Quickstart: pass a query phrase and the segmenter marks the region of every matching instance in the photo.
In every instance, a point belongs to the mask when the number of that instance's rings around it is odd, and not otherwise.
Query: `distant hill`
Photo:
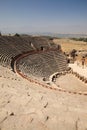
[[[48,32],[40,33],[36,32],[38,33],[32,33],[34,32],[28,34],[43,36],[48,36],[60,38],[87,38],[87,34],[67,34],[53,33]]]

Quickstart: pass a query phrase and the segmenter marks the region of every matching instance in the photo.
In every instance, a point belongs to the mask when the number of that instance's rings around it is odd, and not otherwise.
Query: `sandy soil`
[[[67,94],[69,93],[55,91],[44,88],[38,85],[32,84],[24,79],[23,79],[6,68],[0,66],[0,130],[87,130],[87,96],[79,95]]]
[[[67,74],[63,76],[60,76],[58,79],[57,77],[56,84],[60,86],[62,87],[60,88],[65,88],[63,89],[74,92],[87,92],[87,84],[84,83],[73,75],[71,74]]]
[[[63,51],[68,52],[69,52],[73,49],[80,50],[86,50],[87,46],[87,42],[80,41],[76,41],[72,40],[65,38],[67,39],[54,39],[54,43],[62,45],[61,46]]]
[[[83,92],[87,92],[87,84],[84,83],[76,77],[74,75],[70,74],[65,74],[67,75],[63,75],[56,79],[56,84],[58,85],[59,83],[59,87],[60,85],[62,89],[63,88],[67,90],[69,90],[73,92],[81,92],[79,91]],[[76,61],[74,64],[68,64],[70,65],[68,66],[72,68],[74,72],[76,72],[82,76],[85,76],[83,77],[87,78],[87,67],[85,66],[84,65],[84,69],[81,64],[78,65]]]

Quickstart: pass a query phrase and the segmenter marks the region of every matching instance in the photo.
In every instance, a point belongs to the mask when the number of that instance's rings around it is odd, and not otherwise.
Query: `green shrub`
[[[17,32],[14,36],[20,37],[18,36],[20,36]]]

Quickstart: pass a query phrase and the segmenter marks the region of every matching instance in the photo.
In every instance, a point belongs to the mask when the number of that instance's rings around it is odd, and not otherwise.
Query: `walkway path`
[[[82,76],[86,77],[87,79],[87,67],[84,67],[84,68],[81,66],[77,65],[76,61],[74,64],[69,64],[69,68],[70,66],[73,70],[73,71],[78,73]]]

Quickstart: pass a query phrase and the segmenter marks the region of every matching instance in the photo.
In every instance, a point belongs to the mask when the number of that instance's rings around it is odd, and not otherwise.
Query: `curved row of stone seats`
[[[43,60],[42,61],[38,54],[30,55],[30,57],[29,58],[27,57],[20,61],[20,63],[19,63],[19,68],[20,68],[20,70],[24,71],[25,73],[27,73],[30,75],[33,73],[34,76],[36,76],[36,75],[38,76],[41,77],[42,75],[41,74],[44,72],[41,72],[41,67],[43,67],[43,64],[40,64],[43,63]],[[38,62],[38,59],[39,59],[39,62]],[[37,74],[38,74],[38,75]]]
[[[48,49],[52,47],[53,48],[52,44],[51,45],[52,41],[46,38],[42,37],[33,37],[32,42],[35,47],[37,50],[41,48],[43,45],[43,48]],[[56,48],[56,45],[54,44],[53,45],[55,45]]]
[[[20,37],[14,36],[0,36],[0,64],[4,65],[5,66],[10,67],[12,58],[13,56],[13,58],[18,55],[22,53],[24,53],[35,49],[36,50],[40,49],[41,46],[45,47],[45,49],[49,48],[50,46],[50,41],[48,39],[40,37],[23,36],[18,36]],[[31,44],[32,42],[33,46]]]
[[[10,47],[17,50],[17,51],[20,50],[18,51],[24,50],[22,51],[26,50],[24,51],[28,50],[27,51],[31,50],[30,40],[31,40],[29,36],[29,39],[26,43],[26,40],[22,37],[15,37],[17,36],[9,37],[5,36],[0,38],[1,41],[1,38],[3,38],[4,42],[5,43],[9,44]],[[29,48],[28,49],[28,47],[29,47]]]
[[[44,54],[42,54],[44,58],[45,58],[48,63],[48,64],[52,64],[51,66],[53,66],[54,70],[55,68],[54,69],[55,65],[59,70],[60,72],[62,68],[62,71],[64,69],[65,71],[66,65],[66,57],[58,51],[52,52],[51,50],[50,54],[48,53],[47,52],[45,56],[45,52]],[[55,60],[55,64],[54,64],[51,63],[54,63],[54,59]],[[53,56],[53,60],[52,58]],[[60,68],[61,68],[61,69],[60,70]]]
[[[30,55],[20,60],[20,62],[18,64],[18,69],[29,76],[32,75],[38,78],[38,77],[40,78],[41,76],[43,80],[44,76],[48,81],[49,77],[49,76],[56,72],[58,72],[65,71],[67,66],[66,59],[66,57],[61,53],[57,51],[58,52],[54,51],[47,51],[49,52],[44,52],[36,54]]]
[[[65,55],[62,55],[64,54],[57,52],[59,51],[55,51],[55,58],[59,68],[59,72],[63,71],[64,68],[64,71],[67,67],[66,61],[67,63]]]
[[[19,50],[18,52],[17,49],[14,48],[14,49],[7,43],[1,43],[0,41],[0,52],[1,58],[0,59],[2,64],[3,62],[3,65],[8,65],[9,67],[11,60],[11,58],[14,57],[18,54],[19,54]]]
[[[10,65],[11,58],[14,57],[19,54],[25,51],[25,52],[28,51],[32,50],[32,47],[30,46],[30,42],[27,42],[26,44],[26,40],[22,38],[14,37],[0,37],[0,56],[1,54],[0,59],[1,64],[6,65],[10,66],[8,65]],[[24,40],[24,44],[23,42]]]

